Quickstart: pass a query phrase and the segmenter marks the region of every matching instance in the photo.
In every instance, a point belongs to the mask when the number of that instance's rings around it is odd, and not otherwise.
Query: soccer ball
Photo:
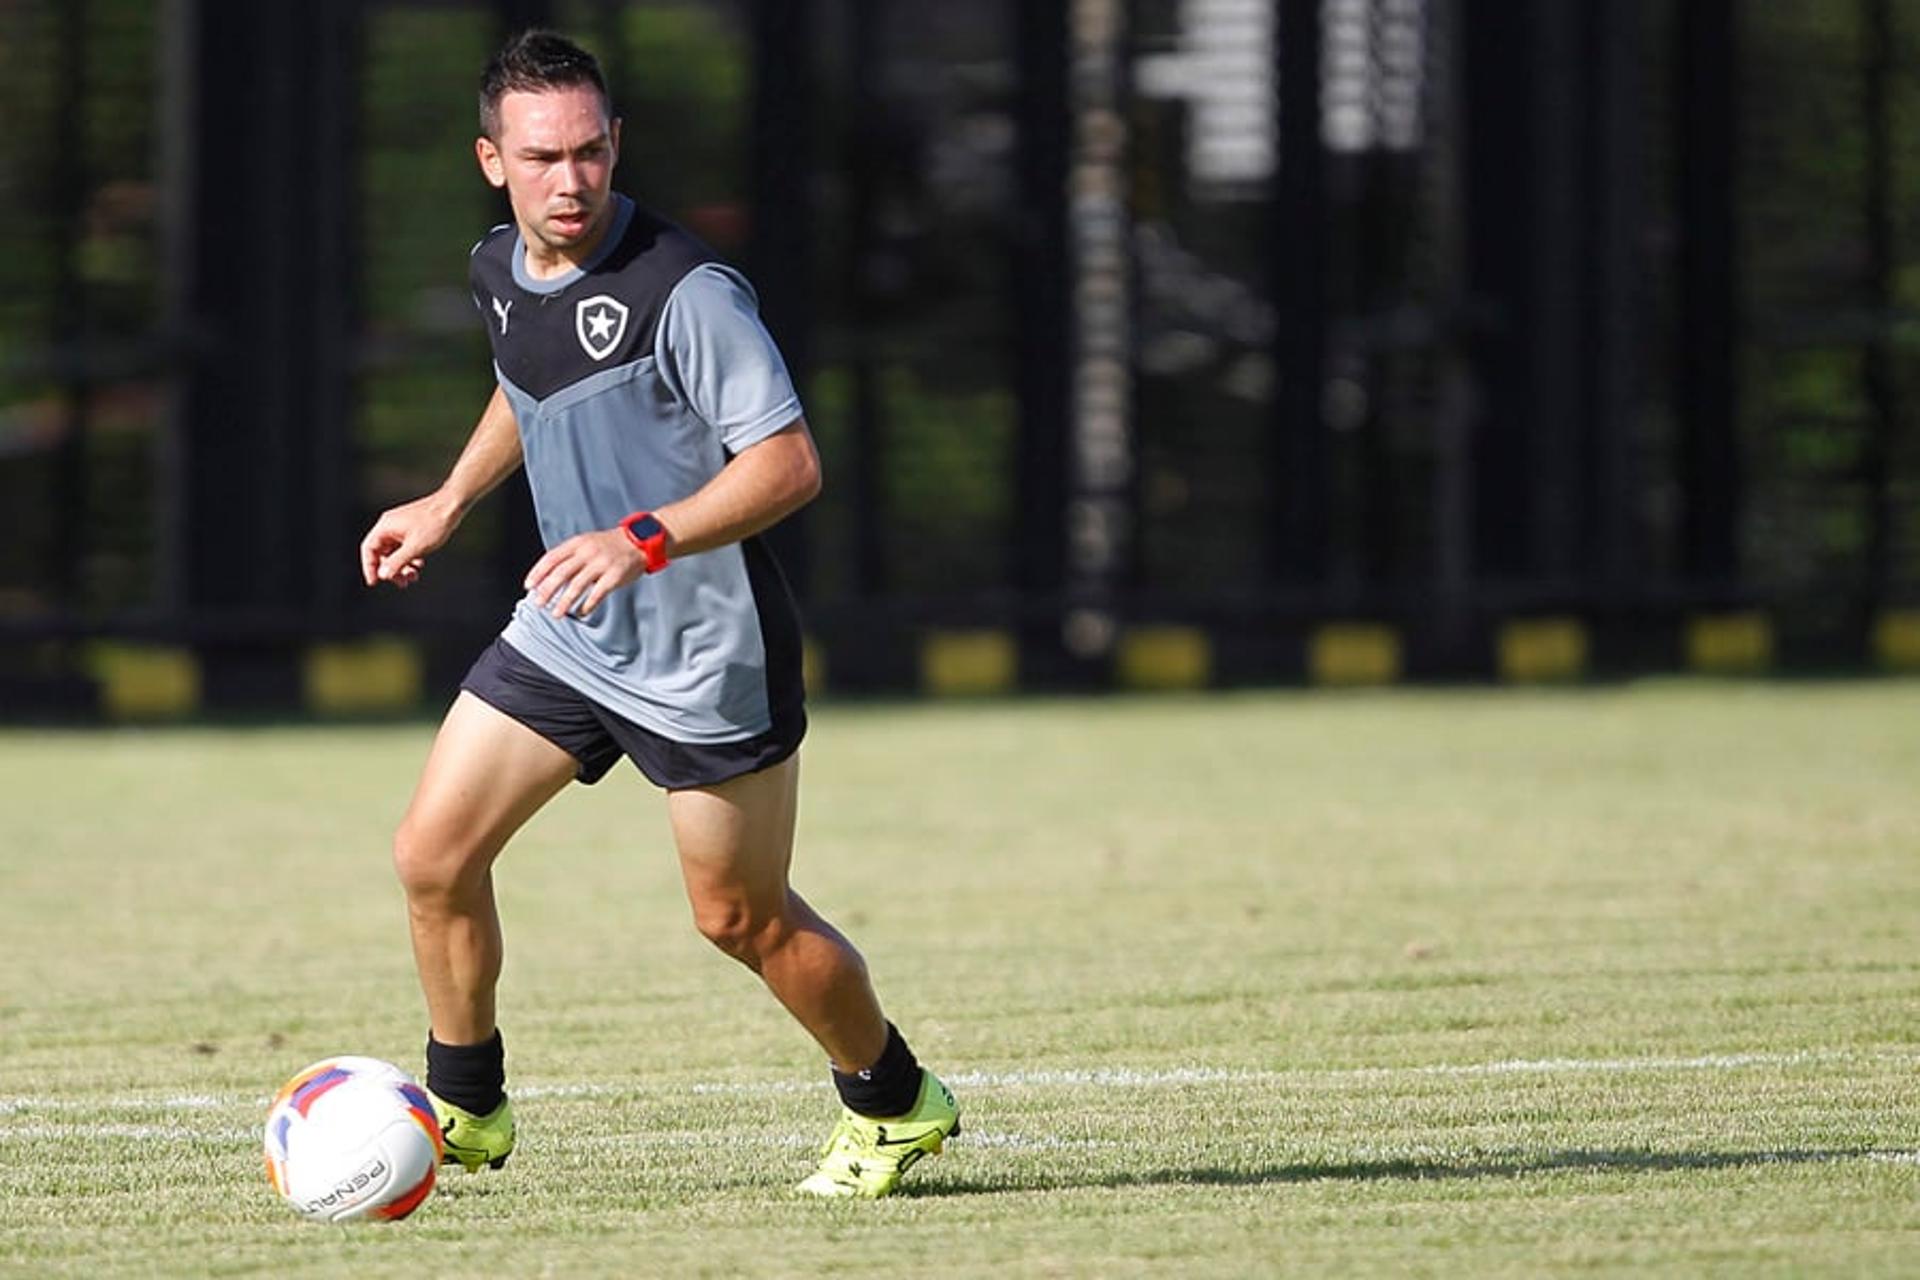
[[[417,1209],[432,1193],[442,1152],[442,1137],[427,1095],[407,1074],[387,1062],[365,1057],[339,1056],[314,1063],[294,1075],[278,1092],[269,1109],[264,1132],[268,1180],[298,1214],[317,1221],[339,1222],[360,1218],[399,1220]]]

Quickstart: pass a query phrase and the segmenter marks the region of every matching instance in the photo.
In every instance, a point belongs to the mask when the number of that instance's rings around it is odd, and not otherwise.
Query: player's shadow
[[[1249,1168],[1173,1167],[1143,1171],[1079,1172],[987,1178],[959,1177],[906,1185],[903,1192],[928,1196],[981,1194],[1088,1187],[1122,1188],[1136,1186],[1238,1186],[1324,1182],[1423,1181],[1514,1178],[1559,1171],[1636,1172],[1730,1169],[1773,1164],[1790,1165],[1871,1159],[1920,1164],[1920,1152],[1883,1149],[1801,1149],[1680,1152],[1604,1149],[1570,1149],[1554,1151],[1501,1153],[1455,1160],[1441,1158],[1280,1163]]]

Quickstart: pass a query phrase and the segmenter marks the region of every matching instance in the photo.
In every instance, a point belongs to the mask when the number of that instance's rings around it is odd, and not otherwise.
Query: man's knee
[[[392,849],[395,872],[410,902],[421,903],[459,899],[485,876],[487,860],[471,840],[463,840],[458,833],[440,829],[409,814],[395,832]]]
[[[694,904],[695,928],[719,950],[757,971],[767,956],[777,949],[788,931],[785,913],[770,904],[755,904],[742,897],[718,896]]]

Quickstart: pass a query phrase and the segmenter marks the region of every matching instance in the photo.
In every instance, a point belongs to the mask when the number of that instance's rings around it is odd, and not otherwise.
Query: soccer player
[[[758,534],[818,494],[820,466],[796,393],[746,280],[691,236],[610,189],[621,137],[596,60],[559,34],[531,30],[496,53],[482,77],[477,161],[488,183],[507,192],[514,220],[485,236],[471,254],[472,295],[492,341],[498,385],[449,475],[435,492],[382,513],[359,547],[365,582],[409,586],[478,500],[524,464],[545,547],[501,636],[475,661],[443,723],[393,845],[430,1021],[427,1081],[453,1162],[499,1168],[515,1145],[494,1003],[503,945],[489,868],[513,833],[571,781],[594,784],[625,754],[663,791],[696,928],[724,952],[752,969],[826,1052],[843,1108],[817,1169],[798,1188],[814,1195],[878,1197],[894,1190],[906,1169],[959,1131],[958,1104],[883,1015],[859,952],[788,885],[804,714],[798,622],[783,577]]]

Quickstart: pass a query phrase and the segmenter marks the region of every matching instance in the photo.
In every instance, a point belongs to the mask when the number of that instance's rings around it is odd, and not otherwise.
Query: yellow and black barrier
[[[310,645],[298,654],[302,708],[321,718],[403,715],[421,710],[427,693],[422,645],[404,637],[383,636]],[[187,645],[102,639],[83,649],[84,670],[96,685],[98,713],[113,722],[150,723],[190,719],[206,709],[205,681],[199,656]],[[1223,683],[1219,639],[1205,627],[1157,623],[1123,627],[1115,638],[1109,675],[1114,688],[1133,691],[1197,691]],[[1022,691],[1019,645],[1010,628],[928,629],[918,641],[918,690],[940,698],[1004,696]],[[1344,620],[1311,627],[1301,639],[1296,678],[1318,688],[1361,688],[1399,684],[1407,678],[1408,637],[1401,627],[1377,621]],[[1589,624],[1568,615],[1509,618],[1488,630],[1488,668],[1502,684],[1577,683],[1593,675],[1595,645]],[[1695,614],[1679,619],[1674,634],[1683,670],[1697,675],[1762,676],[1777,668],[1776,638],[1772,620],[1759,610]],[[1920,673],[1920,610],[1893,610],[1879,616],[1868,637],[1868,660],[1885,673]],[[807,638],[803,658],[807,688],[816,696],[826,691],[831,655],[815,637]]]

